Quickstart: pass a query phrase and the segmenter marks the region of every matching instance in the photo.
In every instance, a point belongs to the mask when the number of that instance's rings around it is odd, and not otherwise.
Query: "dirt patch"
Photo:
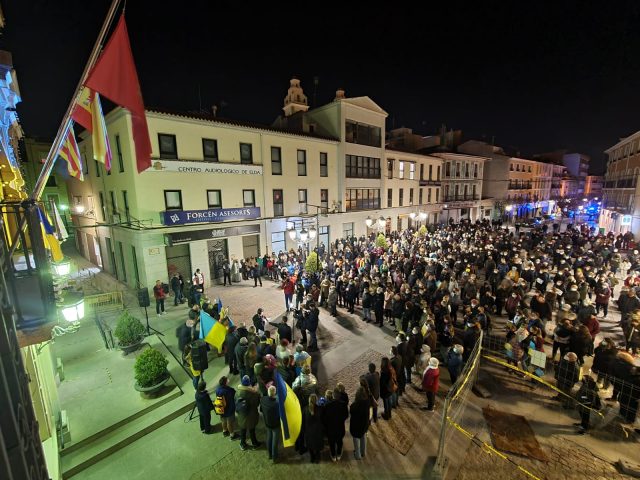
[[[522,416],[496,410],[486,406],[483,410],[483,414],[489,426],[492,441],[495,448],[502,451],[510,452],[542,461],[548,461],[547,455],[542,451],[533,431],[526,418]]]

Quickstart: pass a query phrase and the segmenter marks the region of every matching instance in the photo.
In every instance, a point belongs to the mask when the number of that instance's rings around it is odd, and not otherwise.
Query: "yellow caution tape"
[[[531,373],[521,369],[495,357],[484,354],[483,357],[493,362],[511,369],[527,376],[548,387],[557,392],[561,395],[570,398],[582,407],[594,412],[604,419],[604,415],[599,411],[579,402],[573,397],[567,394],[553,385],[537,376]],[[457,391],[456,394],[457,397]]]
[[[485,452],[489,454],[494,454],[502,459],[511,463],[521,471],[532,478],[536,480],[542,480],[532,473],[527,470],[523,467],[512,460],[505,454],[497,450],[491,445],[479,439],[473,434],[469,432],[462,427],[451,419],[451,417],[447,416],[447,421],[455,428],[479,446],[482,447]]]

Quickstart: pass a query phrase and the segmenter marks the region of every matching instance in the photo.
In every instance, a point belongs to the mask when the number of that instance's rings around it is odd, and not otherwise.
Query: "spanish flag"
[[[42,208],[38,206],[38,214],[41,225],[44,245],[50,252],[54,262],[58,262],[62,260],[63,256],[59,242],[55,235],[55,233],[50,221],[47,217],[46,213],[43,212]]]
[[[302,420],[302,412],[298,398],[276,369],[275,374],[275,382],[279,407],[280,420],[283,439],[283,444],[285,447],[294,446],[301,430]]]
[[[105,164],[105,168],[109,171],[111,168],[112,155],[105,122],[99,95],[91,89],[85,86],[81,89],[75,102],[71,117],[77,123],[84,127],[87,131],[91,133],[94,156],[94,159]]]
[[[83,169],[81,157],[74,133],[73,127],[71,127],[68,132],[65,141],[60,150],[59,154],[67,163],[67,168],[69,175],[76,178],[81,181],[84,181],[83,173]]]

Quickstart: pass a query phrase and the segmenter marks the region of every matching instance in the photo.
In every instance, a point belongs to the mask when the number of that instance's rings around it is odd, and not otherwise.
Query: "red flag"
[[[145,115],[144,106],[135,65],[130,46],[125,19],[122,15],[111,37],[84,84],[88,87],[114,102],[130,111],[132,118],[132,131],[135,144],[137,169],[141,172],[151,166],[151,144]]]

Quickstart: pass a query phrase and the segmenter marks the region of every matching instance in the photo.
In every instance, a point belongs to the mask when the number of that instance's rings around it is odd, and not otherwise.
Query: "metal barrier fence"
[[[122,292],[117,291],[115,292],[110,292],[86,296],[84,297],[85,303],[85,308],[89,309],[90,308],[97,312],[104,312],[124,309]]]
[[[448,392],[443,405],[437,456],[431,475],[432,479],[454,478],[456,473],[460,466],[464,457],[463,453],[467,451],[472,441],[472,437],[465,433],[469,431],[475,432],[475,424],[478,420],[477,415],[467,415],[467,407],[470,401],[469,396],[478,378],[482,349],[483,332],[480,332],[480,336],[467,360],[460,376]]]

